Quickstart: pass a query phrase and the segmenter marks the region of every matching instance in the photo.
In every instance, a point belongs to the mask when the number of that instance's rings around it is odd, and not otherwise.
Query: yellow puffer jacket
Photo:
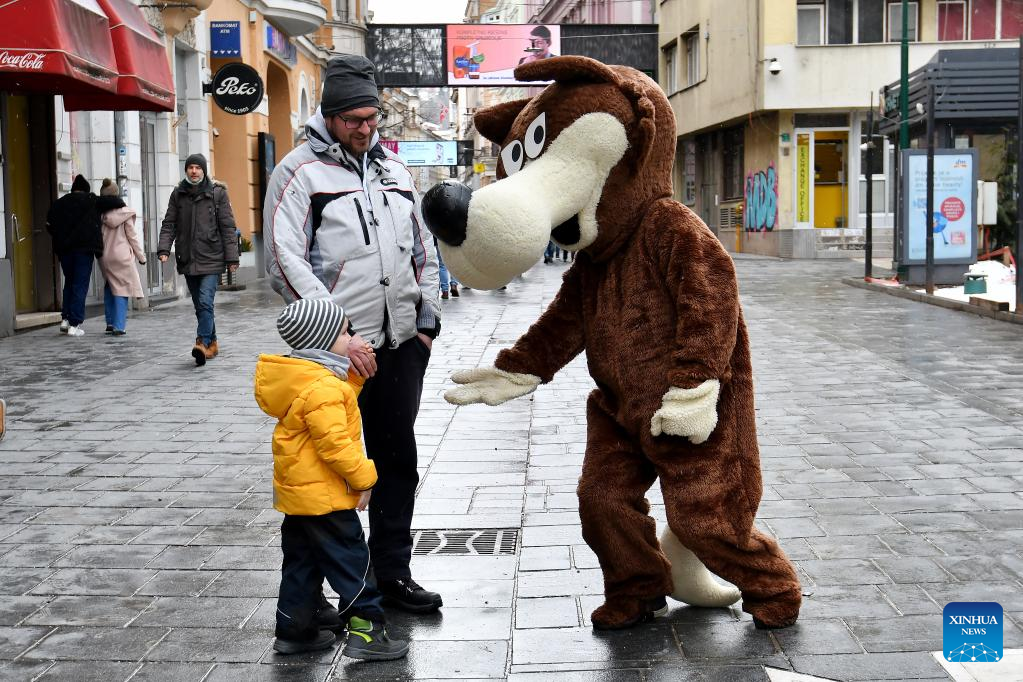
[[[364,380],[352,373],[347,383],[319,363],[296,358],[263,354],[258,359],[255,377],[255,397],[262,410],[279,420],[273,435],[274,475],[274,508],[289,515],[323,515],[334,511],[355,508],[361,491],[369,489],[378,481],[375,465],[364,453],[361,438],[361,416],[356,400]]]

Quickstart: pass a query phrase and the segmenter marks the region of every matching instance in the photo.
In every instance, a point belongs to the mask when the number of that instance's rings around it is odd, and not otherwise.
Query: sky
[[[368,9],[373,12],[372,23],[382,24],[389,23],[461,23],[464,17],[464,12],[467,4],[466,0],[369,0]]]

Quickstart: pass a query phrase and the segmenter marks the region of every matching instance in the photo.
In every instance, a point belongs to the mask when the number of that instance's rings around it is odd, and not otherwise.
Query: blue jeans
[[[557,249],[553,241],[549,241],[547,246],[544,252],[544,259],[553,259],[556,253]]]
[[[94,257],[93,253],[75,252],[58,254],[64,278],[64,282],[62,302],[62,319],[67,320],[71,326],[78,326],[82,324],[85,318],[85,303],[91,277]]]
[[[455,278],[451,276],[442,259],[439,250],[437,252],[439,268],[440,282],[440,287],[442,292],[448,292],[450,288],[450,284],[455,284],[456,286],[460,283]]]
[[[104,296],[106,324],[117,331],[124,331],[126,327],[128,305],[129,299],[125,296],[117,296],[113,294],[108,283],[104,286]]]
[[[217,340],[214,317],[214,300],[219,280],[219,275],[215,274],[205,275],[186,275],[185,277],[193,302],[197,319],[197,336],[205,345],[209,345],[213,341]]]

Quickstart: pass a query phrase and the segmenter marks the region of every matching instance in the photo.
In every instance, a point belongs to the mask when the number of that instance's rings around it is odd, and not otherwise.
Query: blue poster
[[[916,264],[925,262],[928,221],[933,229],[934,253],[935,263],[973,263],[976,259],[976,179],[977,151],[972,149],[960,150],[943,149],[935,151],[934,166],[934,202],[930,209],[926,206],[927,174],[927,159],[925,150],[908,150],[904,152],[904,184],[907,233],[905,240],[906,262]]]
[[[212,58],[231,57],[241,57],[241,34],[239,21],[211,21],[210,26],[210,52]]]

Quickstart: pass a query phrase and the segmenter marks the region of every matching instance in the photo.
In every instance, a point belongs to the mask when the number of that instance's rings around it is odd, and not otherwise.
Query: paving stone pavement
[[[428,373],[419,423],[421,480],[414,525],[417,530],[513,529],[520,532],[514,555],[427,555],[413,559],[416,579],[445,596],[443,613],[417,619],[394,613],[392,630],[414,640],[407,661],[356,665],[335,651],[284,659],[270,649],[279,564],[279,514],[271,509],[270,420],[253,403],[251,379],[257,353],[284,351],[273,327],[279,300],[262,285],[217,297],[222,356],[197,370],[189,355],[195,318],[184,301],[132,317],[126,338],[104,337],[100,320],[89,320],[83,339],[60,338],[52,328],[0,340],[0,394],[10,403],[10,428],[0,454],[0,680],[277,680],[374,679],[643,680],[766,680],[764,665],[841,680],[949,679],[928,652],[941,648],[941,607],[948,601],[995,600],[1006,609],[1005,647],[1023,646],[1023,366],[1019,327],[844,286],[838,279],[857,273],[857,264],[741,258],[737,262],[755,361],[759,427],[765,486],[757,525],[777,538],[798,565],[807,598],[799,624],[775,633],[758,632],[739,608],[708,610],[675,605],[667,619],[620,633],[594,633],[588,615],[601,601],[601,573],[580,535],[574,490],[584,450],[584,397],[592,386],[581,357],[534,396],[501,406],[454,408],[442,400],[450,370],[485,364],[526,329],[555,294],[565,265],[538,266],[503,292],[470,291],[445,303],[445,326]],[[653,490],[654,515],[663,520],[660,495]]]

